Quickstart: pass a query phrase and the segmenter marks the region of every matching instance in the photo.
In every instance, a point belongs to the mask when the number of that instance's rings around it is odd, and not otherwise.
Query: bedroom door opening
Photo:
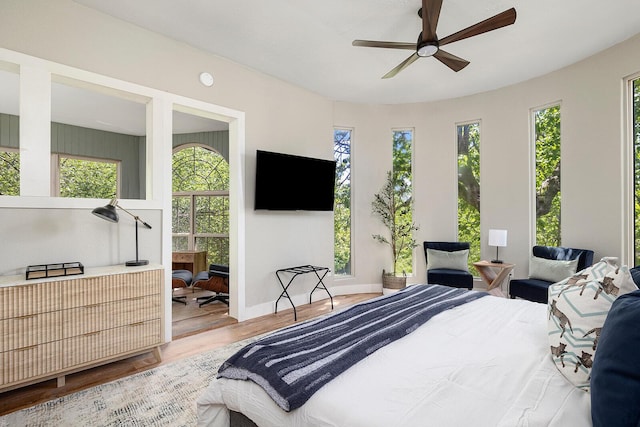
[[[230,190],[229,123],[181,111],[173,110],[172,156],[172,200],[171,211],[172,229],[171,242],[172,252],[194,252],[206,254],[206,262],[198,270],[207,270],[210,264],[230,265],[230,213],[229,196]],[[184,296],[185,304],[172,303],[172,338],[175,339],[223,326],[236,320],[229,316],[229,306],[220,301],[215,301],[199,306],[202,301],[215,293],[195,287],[173,290],[174,296]],[[201,271],[192,271],[193,280]],[[232,304],[232,295],[229,291],[229,303]]]

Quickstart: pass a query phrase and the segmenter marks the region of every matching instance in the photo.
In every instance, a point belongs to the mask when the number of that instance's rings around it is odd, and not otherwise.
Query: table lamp
[[[496,258],[490,262],[495,263],[503,263],[503,261],[499,259],[498,253],[499,247],[507,247],[507,230],[493,229],[489,229],[488,244],[490,246],[496,246]]]
[[[118,204],[117,198],[113,198],[109,204],[103,207],[98,207],[93,209],[92,213],[97,216],[107,221],[115,223],[119,222],[119,217],[116,208],[120,209],[132,216],[135,221],[136,260],[126,261],[125,266],[139,266],[146,265],[150,262],[147,260],[140,260],[138,256],[138,223],[140,223],[149,229],[153,228],[149,224],[142,220],[137,216],[128,211]]]

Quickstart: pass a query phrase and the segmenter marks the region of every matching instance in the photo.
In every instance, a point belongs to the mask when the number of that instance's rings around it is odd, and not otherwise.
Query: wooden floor
[[[0,394],[0,416],[5,414],[87,388],[127,376],[244,339],[290,325],[294,323],[292,309],[284,310],[276,314],[268,315],[242,322],[238,322],[220,312],[226,311],[226,305],[216,302],[207,306],[207,315],[190,316],[177,314],[174,324],[174,341],[162,346],[162,362],[157,362],[151,353],[145,354],[67,376],[64,387],[56,387],[56,380],[47,381]],[[331,312],[330,300],[322,300],[308,305],[297,307],[298,322]],[[334,308],[338,310],[381,294],[355,294],[355,295],[334,296]],[[202,322],[199,327],[195,327],[198,321]],[[181,306],[178,302],[173,306]],[[198,329],[206,331],[198,333]]]

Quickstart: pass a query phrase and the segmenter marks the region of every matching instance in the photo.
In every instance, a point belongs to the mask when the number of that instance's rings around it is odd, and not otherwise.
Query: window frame
[[[350,131],[349,149],[350,167],[349,166],[350,184],[350,196],[351,206],[349,214],[350,222],[350,228],[349,232],[350,236],[350,266],[349,273],[343,274],[334,273],[334,277],[337,279],[351,278],[355,276],[356,255],[355,248],[354,229],[355,231],[354,220],[355,219],[353,206],[355,192],[354,189],[354,178],[353,180],[354,172],[354,152],[355,146],[354,141],[355,129],[352,127],[333,126],[334,144],[334,154],[335,152],[335,131]],[[335,234],[334,236],[334,268],[335,266]],[[334,227],[335,225],[335,210],[334,212]]]
[[[536,163],[536,143],[537,139],[536,130],[536,112],[554,107],[558,107],[560,111],[560,162],[562,159],[562,107],[562,101],[558,100],[530,108],[529,113],[530,154],[531,158],[530,163],[530,177],[531,181],[530,190],[530,210],[531,214],[530,235],[531,246],[537,245],[537,207],[537,182],[536,178],[537,174]],[[562,244],[562,231],[561,227],[562,221],[562,197],[560,200],[560,240],[559,244]],[[561,170],[560,181],[560,192],[562,195],[562,172]]]
[[[18,166],[20,167],[19,161],[20,157],[20,149],[11,147],[0,146],[0,152],[7,153],[14,153],[18,154]],[[19,197],[20,195],[20,187],[18,187],[18,194],[16,195],[0,194],[0,196],[7,197]],[[18,185],[20,182],[20,169],[18,172]]]
[[[397,132],[411,132],[411,158],[410,162],[411,168],[411,195],[412,201],[411,222],[415,224],[415,181],[414,177],[415,171],[415,154],[416,134],[415,127],[411,126],[406,127],[391,127],[391,145],[392,155],[391,159],[392,161],[391,170],[394,174],[393,163],[395,157],[393,144],[394,142],[394,134]],[[411,262],[412,268],[411,274],[408,274],[407,277],[416,278],[418,272],[416,251],[418,246],[411,249],[412,258]]]
[[[455,145],[455,160],[456,182],[456,189],[459,188],[459,164],[458,159],[459,155],[458,146],[458,128],[462,126],[473,125],[477,124],[479,137],[479,147],[478,151],[480,156],[478,165],[479,171],[478,183],[480,187],[480,203],[478,231],[479,238],[478,247],[478,258],[475,260],[471,250],[468,260],[469,271],[473,272],[476,268],[472,264],[483,258],[482,257],[482,241],[483,237],[482,232],[482,119],[472,119],[455,123],[455,131],[454,135]],[[460,198],[459,191],[457,189],[456,194],[456,214],[458,218],[456,221],[456,237],[459,242],[460,240],[459,220],[460,206],[459,202]],[[470,241],[471,247],[473,247],[474,243]]]
[[[51,195],[54,197],[60,197],[60,175],[61,171],[60,166],[61,159],[70,159],[94,162],[99,163],[112,163],[116,165],[116,194],[112,196],[120,199],[121,191],[121,161],[112,159],[97,158],[85,156],[80,156],[61,153],[51,153]],[[77,198],[81,199],[83,198],[79,197]]]
[[[187,237],[187,251],[193,251],[196,247],[196,240],[199,238],[226,238],[230,242],[230,229],[226,234],[222,233],[196,233],[196,212],[195,214],[196,205],[195,201],[197,197],[225,197],[229,200],[230,194],[229,189],[225,190],[210,190],[188,191],[172,191],[171,195],[172,205],[174,197],[187,197],[190,199],[189,220],[189,233],[177,233],[173,232],[173,224],[172,222],[171,239],[173,249],[173,237]],[[187,143],[174,147],[172,151],[172,159],[175,154],[182,150],[197,147],[207,150],[220,156],[224,161],[228,163],[222,154],[210,146],[199,143]],[[231,206],[229,203],[229,221],[231,213]],[[211,254],[207,253],[208,258]],[[172,177],[173,175],[173,167],[172,169]]]
[[[627,232],[622,234],[622,251],[621,258],[626,265],[637,265],[635,260],[640,254],[635,253],[635,243],[637,230],[635,228],[635,156],[634,101],[634,81],[640,80],[640,72],[637,72],[622,79],[623,87],[623,115],[624,119],[623,134],[624,147],[623,152],[623,171],[625,178],[623,181],[623,188],[624,194],[622,202],[623,206],[623,227]]]

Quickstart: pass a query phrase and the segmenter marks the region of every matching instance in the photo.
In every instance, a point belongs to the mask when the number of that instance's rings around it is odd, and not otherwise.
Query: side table
[[[487,284],[487,292],[497,288],[497,293],[501,296],[505,296],[501,289],[502,284],[508,277],[515,266],[515,264],[505,263],[493,263],[485,260],[473,263],[474,267],[475,266],[484,282]]]

